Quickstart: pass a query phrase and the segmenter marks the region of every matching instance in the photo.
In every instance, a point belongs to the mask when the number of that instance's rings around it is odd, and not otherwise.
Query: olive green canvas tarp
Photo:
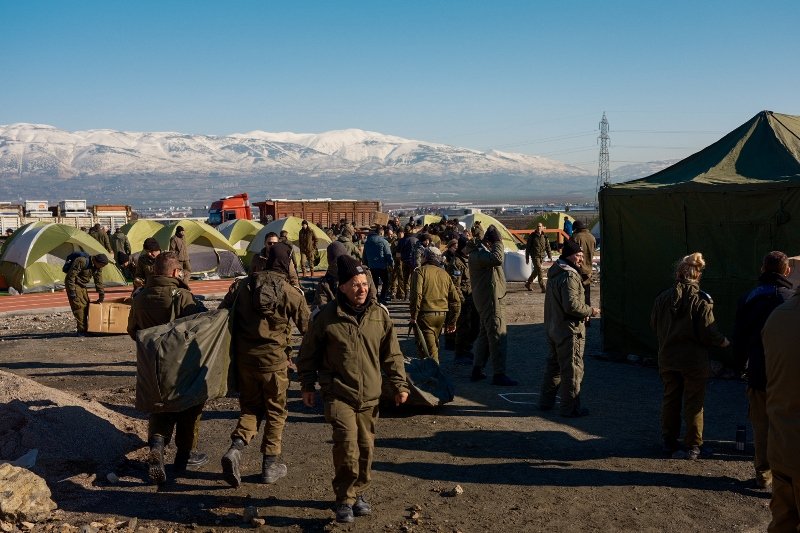
[[[21,293],[38,292],[63,289],[65,277],[62,268],[68,255],[74,252],[82,251],[92,255],[105,254],[110,262],[103,270],[103,281],[106,286],[125,286],[126,282],[123,276],[114,263],[114,259],[97,240],[75,227],[47,222],[34,222],[22,226],[14,233],[7,243],[0,258],[0,274],[5,280],[5,284]]]
[[[126,234],[131,246],[131,252],[134,254],[142,252],[144,240],[154,236],[159,230],[163,228],[163,224],[154,220],[142,219],[127,223],[120,228],[122,232]]]
[[[791,256],[800,253],[800,117],[765,111],[703,150],[651,176],[630,182],[606,186],[600,190],[600,206],[603,270],[601,275],[603,344],[606,351],[624,354],[651,354],[656,352],[656,339],[648,324],[654,297],[672,284],[676,264],[683,256],[696,251],[702,252],[708,263],[700,287],[713,297],[715,318],[722,333],[731,336],[737,301],[741,295],[755,286],[763,256],[773,250],[781,250]],[[718,353],[723,360],[730,356],[726,353]]]

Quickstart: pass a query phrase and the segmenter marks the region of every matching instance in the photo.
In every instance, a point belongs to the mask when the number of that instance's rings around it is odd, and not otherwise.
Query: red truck
[[[228,196],[212,203],[209,210],[208,224],[216,226],[230,220],[239,219],[253,220],[252,208],[247,193],[235,194],[237,195]]]

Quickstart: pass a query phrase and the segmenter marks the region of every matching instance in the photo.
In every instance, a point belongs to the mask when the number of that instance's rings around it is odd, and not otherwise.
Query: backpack
[[[278,308],[282,304],[284,297],[284,280],[277,276],[270,274],[258,273],[249,277],[248,286],[250,293],[251,303],[253,307],[262,317],[267,318],[274,316]]]
[[[91,255],[85,252],[80,251],[78,252],[74,252],[68,255],[62,268],[62,273],[68,273],[72,266],[75,260],[80,257],[84,257],[90,260]],[[91,267],[91,260],[89,263]]]

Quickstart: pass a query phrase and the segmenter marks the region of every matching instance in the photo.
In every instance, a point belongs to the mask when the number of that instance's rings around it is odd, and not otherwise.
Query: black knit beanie
[[[565,259],[578,253],[582,251],[581,246],[576,242],[572,240],[567,240],[563,246],[561,256],[562,259]]]
[[[347,255],[342,255],[337,260],[337,270],[339,285],[344,284],[357,275],[362,274],[366,274],[366,271],[360,262],[351,256]]]

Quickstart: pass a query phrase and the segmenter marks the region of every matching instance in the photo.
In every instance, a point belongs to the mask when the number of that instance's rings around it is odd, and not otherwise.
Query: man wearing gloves
[[[484,368],[487,362],[491,359],[493,371],[492,384],[502,386],[514,386],[519,383],[506,375],[507,342],[505,321],[501,301],[506,293],[506,282],[503,269],[504,249],[501,237],[497,229],[492,225],[486,229],[482,240],[475,240],[471,246],[468,263],[472,288],[473,301],[480,316],[480,329],[475,344],[475,353],[471,381],[478,381],[485,378]]]
[[[336,521],[346,523],[373,511],[363,496],[370,483],[378,405],[384,379],[393,392],[396,405],[404,403],[409,395],[403,359],[388,311],[371,296],[365,268],[355,258],[345,255],[337,259],[338,284],[336,298],[317,314],[304,338],[298,363],[304,405],[311,407],[315,404],[315,384],[320,383],[326,421],[333,426],[333,460],[335,472],[333,486],[336,499]]]

